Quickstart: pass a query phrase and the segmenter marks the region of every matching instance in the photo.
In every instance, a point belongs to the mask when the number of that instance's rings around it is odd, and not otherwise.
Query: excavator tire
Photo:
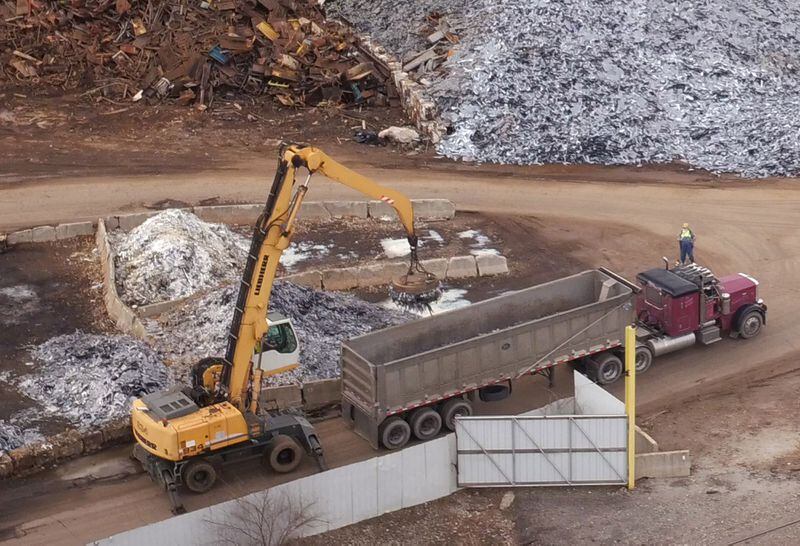
[[[217,471],[211,463],[203,459],[196,459],[187,463],[184,467],[181,474],[184,484],[189,490],[195,493],[204,493],[211,489],[215,483],[217,478]]]
[[[278,473],[286,473],[291,472],[298,467],[302,459],[303,453],[300,447],[294,439],[288,436],[279,434],[272,439],[265,453],[266,462],[272,470]]]

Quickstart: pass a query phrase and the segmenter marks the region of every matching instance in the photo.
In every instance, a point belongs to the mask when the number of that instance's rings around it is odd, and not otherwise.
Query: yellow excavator
[[[263,210],[256,223],[236,302],[224,357],[205,358],[194,366],[191,373],[192,385],[151,394],[134,401],[131,412],[132,427],[136,443],[133,453],[154,480],[162,484],[169,494],[174,514],[184,512],[178,493],[179,484],[196,493],[208,491],[214,484],[224,465],[232,462],[261,457],[272,470],[282,473],[293,471],[300,464],[304,450],[324,469],[323,450],[316,432],[305,418],[293,415],[269,415],[259,411],[259,396],[263,377],[293,369],[298,366],[299,344],[290,319],[268,311],[270,296],[281,255],[291,242],[297,217],[312,175],[318,173],[392,206],[396,211],[405,229],[411,249],[409,269],[406,274],[394,280],[389,293],[400,304],[425,306],[440,296],[439,281],[422,267],[418,258],[412,204],[403,194],[381,186],[338,163],[317,148],[285,143],[279,151],[279,165]],[[296,177],[301,168],[308,173],[300,184]]]

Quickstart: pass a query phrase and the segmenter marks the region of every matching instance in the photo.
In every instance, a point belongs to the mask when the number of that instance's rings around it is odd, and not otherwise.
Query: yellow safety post
[[[636,351],[636,326],[627,326],[625,332],[625,367],[626,371],[625,380],[625,403],[628,420],[628,489],[633,489],[635,485],[635,418],[636,414],[635,407]]]

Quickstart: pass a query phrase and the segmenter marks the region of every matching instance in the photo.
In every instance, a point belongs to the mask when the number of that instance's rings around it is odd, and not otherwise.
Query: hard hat
[[[689,228],[689,224],[687,223],[683,223],[683,226],[681,227],[685,228]]]

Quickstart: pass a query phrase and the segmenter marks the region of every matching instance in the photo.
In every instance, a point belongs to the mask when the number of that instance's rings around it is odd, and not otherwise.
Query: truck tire
[[[459,398],[452,398],[445,403],[440,410],[440,412],[444,426],[451,431],[455,431],[455,418],[458,416],[471,416],[473,412],[472,406],[469,401]]]
[[[265,459],[270,468],[277,473],[287,473],[296,469],[299,465],[302,459],[302,451],[300,447],[294,439],[286,435],[278,434],[270,441],[265,454]]]
[[[479,397],[481,401],[488,402],[500,401],[506,399],[510,394],[510,388],[506,385],[488,385],[490,386],[483,387],[479,389]]]
[[[744,339],[751,339],[759,334],[763,326],[763,315],[757,310],[751,310],[742,317],[739,330],[739,336]]]
[[[612,353],[606,353],[590,359],[589,364],[594,374],[596,380],[598,384],[605,385],[610,384],[616,381],[623,375],[624,367],[621,359]]]
[[[411,429],[415,437],[422,441],[429,440],[437,436],[441,429],[442,425],[442,418],[436,411],[430,408],[419,408],[413,412],[409,421]]]
[[[646,372],[651,366],[654,358],[652,351],[648,347],[642,346],[637,346],[635,354],[635,363],[636,373],[639,374]]]
[[[411,428],[408,422],[398,416],[394,416],[383,423],[381,434],[381,442],[384,447],[390,450],[395,450],[400,449],[407,444],[411,436]]]
[[[215,483],[217,476],[216,470],[212,464],[206,460],[202,459],[195,459],[188,462],[184,467],[181,474],[184,485],[191,491],[195,493],[204,493],[211,489]]]

